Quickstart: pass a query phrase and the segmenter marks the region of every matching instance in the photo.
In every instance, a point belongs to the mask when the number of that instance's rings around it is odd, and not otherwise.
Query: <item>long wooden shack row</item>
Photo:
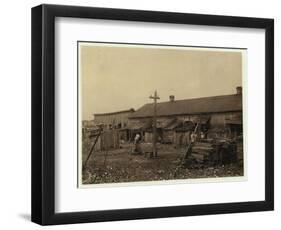
[[[190,135],[196,124],[199,124],[199,129],[206,138],[223,137],[233,138],[241,134],[243,130],[242,129],[243,118],[242,113],[242,87],[237,87],[236,94],[199,98],[180,100],[175,100],[175,96],[170,96],[170,101],[157,103],[157,128],[158,140],[165,143],[174,143],[177,145],[186,145],[190,140]],[[143,106],[129,116],[129,124],[138,122],[139,123],[148,123],[152,120],[154,105],[151,103]],[[152,142],[152,129],[151,126],[143,130],[141,134],[143,135],[146,142]]]
[[[243,132],[242,127],[243,122],[242,109],[242,87],[237,87],[236,94],[208,97],[187,99],[183,100],[175,100],[175,96],[171,95],[169,101],[157,103],[157,128],[158,140],[164,143],[173,143],[177,145],[186,145],[190,140],[190,135],[195,125],[199,125],[199,130],[204,134],[206,138],[222,137],[235,137],[239,135]],[[136,110],[132,109],[110,113],[94,114],[94,119],[89,126],[99,126],[106,130],[118,130],[120,140],[127,141],[132,141],[135,135],[139,133],[145,142],[152,142],[152,133],[153,103],[149,103]],[[82,126],[85,128],[90,128],[87,126]]]

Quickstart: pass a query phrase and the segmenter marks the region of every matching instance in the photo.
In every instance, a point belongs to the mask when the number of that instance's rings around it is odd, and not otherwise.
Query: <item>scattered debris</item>
[[[196,163],[190,165],[186,168],[184,164],[180,166],[175,176],[175,172],[184,154],[186,149],[175,149],[173,145],[169,144],[157,144],[158,152],[158,157],[155,159],[147,158],[143,155],[131,155],[130,152],[134,145],[126,143],[122,147],[122,148],[111,150],[107,153],[104,151],[95,152],[88,162],[87,170],[83,172],[83,179],[82,177],[83,184],[115,183],[126,182],[141,181],[162,180],[181,179],[204,178],[220,177],[243,176],[243,166],[234,163],[226,164],[212,165]],[[149,150],[149,145],[141,144],[143,149],[148,148]],[[82,147],[91,147],[85,143]],[[88,150],[85,149],[85,153],[90,151]],[[86,159],[87,155],[82,156]]]

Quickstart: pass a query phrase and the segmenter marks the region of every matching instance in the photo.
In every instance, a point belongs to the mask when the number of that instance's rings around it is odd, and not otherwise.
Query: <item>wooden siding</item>
[[[106,128],[107,129],[111,128],[109,127],[116,128],[127,128],[128,126],[128,116],[132,114],[132,112],[122,112],[124,113],[109,114],[95,115],[94,120],[96,124],[104,124]]]

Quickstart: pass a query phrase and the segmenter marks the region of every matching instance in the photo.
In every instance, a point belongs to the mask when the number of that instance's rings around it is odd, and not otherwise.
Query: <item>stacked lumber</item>
[[[211,143],[203,142],[196,142],[192,147],[190,157],[192,159],[199,163],[203,163],[210,160],[211,156],[213,155],[214,149]]]
[[[233,142],[222,140],[218,140],[220,141],[214,141],[210,142],[204,141],[197,142],[193,144],[188,157],[188,162],[192,161],[198,163],[209,163],[217,165],[218,164],[227,164],[237,162],[237,152],[240,153],[239,152],[239,151],[243,153],[243,149],[241,149],[242,147],[235,142]],[[237,147],[238,147],[238,151],[237,151]]]

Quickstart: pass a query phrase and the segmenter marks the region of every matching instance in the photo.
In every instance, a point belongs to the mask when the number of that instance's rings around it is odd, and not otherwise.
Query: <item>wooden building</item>
[[[130,110],[125,110],[107,113],[102,113],[94,114],[94,123],[103,127],[104,130],[118,130],[120,140],[128,141],[129,137],[129,131],[128,122],[129,124],[128,117],[136,110],[132,109],[128,109]]]
[[[82,123],[82,135],[83,139],[84,137],[88,137],[87,138],[91,136],[92,132],[94,132],[97,128],[95,124],[94,120],[83,120]]]
[[[158,140],[165,143],[175,143],[179,145],[188,143],[190,136],[196,125],[198,125],[198,132],[203,132],[205,138],[228,137],[235,137],[242,133],[242,87],[237,87],[237,94],[198,98],[179,100],[175,100],[175,96],[170,96],[170,101],[157,103],[157,128]],[[153,103],[149,103],[144,105],[129,116],[130,123],[148,124],[152,119],[153,113]],[[146,142],[152,142],[152,128],[143,126],[142,131]]]
[[[103,125],[105,129],[111,129],[113,128],[118,129],[127,128],[128,124],[128,117],[136,110],[132,109],[127,110],[119,111],[107,113],[100,113],[94,114],[94,122],[97,124],[101,124]]]

